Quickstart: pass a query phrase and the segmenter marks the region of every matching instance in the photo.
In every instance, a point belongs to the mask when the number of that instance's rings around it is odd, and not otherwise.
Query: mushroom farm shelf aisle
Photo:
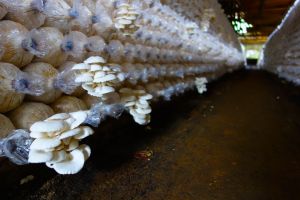
[[[42,163],[61,174],[75,174],[81,170],[92,151],[88,145],[80,143],[82,139],[94,134],[92,127],[97,127],[107,117],[118,117],[125,111],[132,115],[134,121],[143,126],[151,121],[151,101],[170,100],[172,96],[197,88],[199,93],[206,92],[206,83],[238,68],[243,65],[244,59],[236,36],[217,1],[207,0],[176,1],[138,0],[27,0],[0,0],[0,109],[2,126],[0,132],[0,147],[1,156],[7,157],[16,164]]]
[[[281,77],[293,82],[298,86],[300,83],[300,25],[299,21],[300,15],[300,1],[296,0],[294,4],[290,9],[285,17],[282,22],[272,34],[265,45],[259,63],[259,67],[266,70],[279,75]]]

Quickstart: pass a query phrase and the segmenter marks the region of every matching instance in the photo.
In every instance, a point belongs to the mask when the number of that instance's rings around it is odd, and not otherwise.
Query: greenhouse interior
[[[59,200],[63,199],[142,200],[300,200],[300,0],[0,0],[0,183],[1,199]]]

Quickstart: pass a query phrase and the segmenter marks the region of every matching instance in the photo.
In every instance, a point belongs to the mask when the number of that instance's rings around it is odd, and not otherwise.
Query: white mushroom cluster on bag
[[[201,77],[203,78],[196,78],[195,82],[198,93],[201,94],[207,91],[206,85],[208,81],[206,80],[208,79]]]
[[[114,14],[115,15],[114,20],[115,28],[122,32],[123,34],[128,35],[129,35],[138,29],[134,22],[137,18],[139,15],[139,14],[130,4],[123,2],[118,2],[120,3],[116,3],[116,10]]]
[[[151,120],[151,103],[163,100],[171,100],[175,96],[197,88],[200,95],[207,90],[206,83],[242,66],[244,59],[240,44],[217,0],[194,0],[190,1],[178,0],[173,1],[165,0],[49,0],[45,1],[35,0],[0,0],[0,119],[5,127],[1,127],[0,149],[1,154],[17,164],[44,163],[60,174],[74,174],[81,170],[92,151],[87,144],[79,144],[82,139],[93,134],[91,126],[98,127],[107,116],[117,118],[124,111],[128,112],[139,126],[149,124]],[[21,148],[9,148],[11,144]]]
[[[152,110],[148,101],[152,100],[152,95],[148,94],[143,90],[135,90],[128,88],[123,88],[119,91],[121,96],[121,101],[123,102],[125,107],[129,109],[129,112],[133,117],[136,123],[143,125],[148,124],[150,121],[150,114]]]
[[[60,174],[73,174],[79,172],[84,165],[85,160],[87,160],[91,154],[91,150],[89,146],[83,144],[79,144],[80,140],[86,138],[94,133],[93,129],[88,126],[80,125],[87,119],[87,112],[83,111],[79,111],[77,112],[56,114],[45,120],[34,123],[30,128],[30,136],[35,139],[30,147],[29,156],[29,163],[46,163],[47,166],[52,168]]]
[[[79,75],[75,78],[75,82],[80,83],[82,84],[82,88],[86,90],[90,95],[98,97],[102,97],[104,95],[115,91],[115,87],[118,83],[124,79],[121,73],[119,68],[111,66],[105,66],[105,60],[101,57],[97,56],[93,56],[84,61],[84,63],[74,65],[73,70],[79,70]]]

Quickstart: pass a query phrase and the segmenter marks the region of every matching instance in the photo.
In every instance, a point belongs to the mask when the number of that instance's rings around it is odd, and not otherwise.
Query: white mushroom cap
[[[56,132],[64,130],[66,128],[67,124],[62,121],[40,121],[35,123],[30,127],[30,131],[33,132]]]
[[[145,119],[146,117],[146,115],[137,113],[135,110],[136,109],[130,109],[130,114],[135,118]]]
[[[71,117],[75,119],[76,120],[72,123],[70,128],[73,129],[77,127],[83,123],[86,119],[88,115],[86,111],[77,111],[79,112],[74,112],[70,113]]]
[[[60,114],[56,114],[52,116],[45,120],[45,121],[54,120],[64,120],[70,117],[70,115],[66,113],[58,113]]]
[[[128,25],[132,23],[132,21],[130,20],[128,20],[122,17],[122,18],[117,19],[117,22],[120,24],[124,25]]]
[[[47,152],[40,150],[30,150],[28,160],[29,163],[42,163],[50,161],[53,157],[53,152],[49,151],[51,152]]]
[[[146,94],[141,96],[140,95],[140,99],[145,100],[150,100],[154,97],[150,94]]]
[[[38,138],[36,139],[32,142],[32,143],[30,147],[31,150],[40,150],[51,149],[56,147],[60,145],[62,141],[57,138]]]
[[[126,27],[122,24],[117,22],[116,21],[115,26],[117,29],[124,29]]]
[[[82,88],[88,91],[89,93],[89,91],[93,91],[94,89],[93,85],[91,84],[93,83],[84,83],[83,85],[82,83]]]
[[[131,107],[135,105],[136,103],[133,101],[127,103],[125,103],[124,106],[127,107]]]
[[[121,8],[116,11],[116,15],[120,15],[127,14],[129,12],[127,8]]]
[[[91,153],[91,149],[88,145],[82,144],[84,145],[81,145],[77,148],[83,151],[85,159],[86,160],[90,157]]]
[[[137,108],[136,111],[138,113],[144,115],[150,114],[152,110],[150,109],[152,108],[145,109]]]
[[[145,102],[141,103],[139,100],[137,103],[136,101],[136,106],[140,108],[146,109],[150,107],[148,101],[147,103]]]
[[[90,67],[90,70],[91,72],[96,71],[102,70],[102,66],[94,64],[93,63]]]
[[[127,20],[132,20],[130,21],[135,20],[138,18],[134,15],[129,15],[122,17]]]
[[[69,144],[66,149],[66,151],[72,151],[78,147],[79,145],[79,141],[75,139],[71,139],[70,143]]]
[[[35,138],[43,138],[48,136],[49,135],[45,132],[31,132],[30,135],[30,137]]]
[[[70,128],[72,125],[76,120],[74,118],[70,117],[68,119],[64,120],[69,126]]]
[[[58,151],[55,151],[53,157],[51,161],[52,163],[56,162],[60,162],[66,159],[67,159],[67,155],[66,151],[62,150]]]
[[[102,63],[106,63],[106,62],[102,57],[98,56],[94,56],[90,57],[83,62],[86,64],[91,64]]]
[[[112,87],[108,86],[101,86],[99,87],[98,87],[95,89],[95,93],[99,93],[97,94],[102,95],[108,93],[113,92],[116,90]]]
[[[105,72],[101,71],[97,71],[94,76],[94,79],[100,78],[105,76],[107,74]]]
[[[84,73],[79,75],[75,78],[75,82],[79,83],[92,82],[93,80],[93,75],[89,73]]]
[[[83,168],[85,160],[85,156],[83,150],[79,149],[76,149],[69,153],[70,157],[70,159],[62,161],[63,162],[53,163],[53,167],[57,173],[62,174],[73,174],[77,173]]]
[[[89,136],[93,134],[94,133],[93,129],[88,126],[83,126],[85,127],[79,127],[81,128],[81,132],[78,134],[74,136],[74,138],[80,140]]]
[[[102,83],[115,80],[117,77],[116,76],[112,74],[107,74],[109,75],[106,75],[102,77],[94,78],[93,82],[96,83]]]
[[[134,116],[134,121],[139,124],[142,125],[143,125],[147,124],[147,120],[145,119],[139,118],[135,118]]]
[[[80,64],[75,64],[72,69],[75,70],[86,70],[90,69],[90,66],[88,64],[84,63],[78,63]]]
[[[60,140],[75,136],[76,135],[77,135],[82,132],[81,128],[74,128],[76,129],[72,129],[62,133],[59,137],[59,139],[62,139]]]

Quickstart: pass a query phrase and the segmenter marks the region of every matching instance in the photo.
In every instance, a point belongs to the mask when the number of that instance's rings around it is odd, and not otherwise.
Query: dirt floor
[[[300,199],[300,89],[265,72],[251,71],[239,71],[224,77],[208,85],[209,92],[201,96],[193,92],[176,98],[171,102],[166,102],[155,106],[151,125],[145,127],[135,125],[129,116],[124,116],[117,120],[111,119],[102,124],[97,133],[86,141],[92,148],[92,156],[87,162],[85,167],[79,174],[68,176],[62,176],[42,165],[34,165],[17,167],[2,159],[0,166],[0,187],[1,199],[33,199],[37,200],[50,199],[70,199],[157,200],[211,200],[215,199],[220,200],[234,199],[239,200],[281,200]],[[20,180],[32,174],[34,179],[20,186]]]

